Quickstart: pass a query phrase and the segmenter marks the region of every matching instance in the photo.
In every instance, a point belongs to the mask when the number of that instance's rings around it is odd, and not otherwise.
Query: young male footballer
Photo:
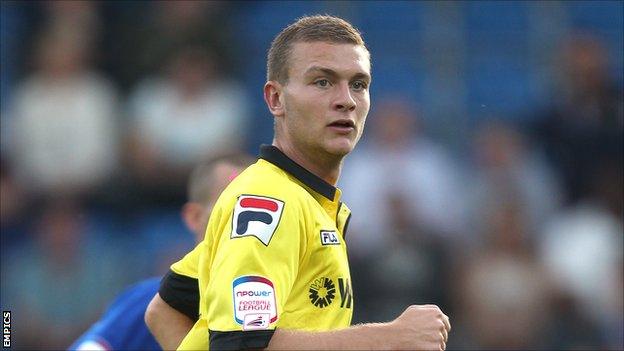
[[[240,174],[222,193],[210,217],[204,241],[197,246],[198,255],[188,255],[176,266],[199,267],[199,319],[180,345],[179,349],[242,349],[255,348],[278,349],[403,349],[436,350],[445,349],[450,326],[448,317],[434,305],[410,306],[392,322],[351,325],[353,300],[345,237],[350,215],[349,209],[340,201],[341,191],[335,187],[344,157],[353,150],[361,136],[370,105],[369,88],[371,81],[370,54],[359,32],[348,22],[334,16],[307,16],[286,27],[274,40],[268,54],[267,81],[264,87],[264,99],[274,119],[274,137],[272,145],[261,147],[259,160]],[[161,303],[161,295],[173,296],[176,286],[165,281],[153,303]],[[151,314],[158,315],[158,308],[148,310],[148,325]]]

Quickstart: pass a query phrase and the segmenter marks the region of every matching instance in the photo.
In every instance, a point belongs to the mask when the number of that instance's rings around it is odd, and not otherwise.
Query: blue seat
[[[520,111],[524,110],[529,104],[530,96],[530,82],[525,70],[520,67],[515,67],[506,61],[501,61],[497,64],[487,64],[473,67],[467,73],[466,78],[468,93],[468,107],[471,115],[486,115],[502,113],[503,117],[515,115]]]
[[[393,30],[397,31],[408,30],[412,30],[420,26],[420,17],[422,13],[423,3],[414,1],[385,1],[381,2],[352,2],[356,23],[366,35],[366,31]]]
[[[177,209],[154,209],[143,214],[137,218],[134,225],[134,229],[141,241],[141,245],[149,250],[153,250],[158,251],[165,250],[170,246],[187,243],[193,243],[193,236],[185,226]]]
[[[508,31],[522,31],[526,29],[528,21],[528,6],[526,2],[516,1],[470,1],[462,3],[464,5],[465,21],[468,31],[480,31],[485,35],[495,35],[498,33]]]
[[[623,12],[622,3],[617,1],[571,1],[564,3],[570,15],[572,21],[572,25],[576,27],[585,27],[607,31],[617,31],[621,33],[623,25]]]

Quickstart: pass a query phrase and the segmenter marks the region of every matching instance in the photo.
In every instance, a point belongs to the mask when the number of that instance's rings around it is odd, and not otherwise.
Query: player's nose
[[[334,104],[334,108],[340,111],[346,112],[354,110],[356,106],[356,102],[353,96],[348,83],[344,82],[345,83],[341,83],[337,86],[336,93],[336,99]]]

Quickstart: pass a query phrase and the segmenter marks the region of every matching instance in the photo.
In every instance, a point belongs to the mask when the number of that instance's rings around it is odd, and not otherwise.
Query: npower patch
[[[234,316],[235,321],[246,330],[269,329],[270,324],[277,320],[277,309],[275,291],[273,283],[267,278],[259,276],[241,276],[234,280],[232,286],[233,290]]]

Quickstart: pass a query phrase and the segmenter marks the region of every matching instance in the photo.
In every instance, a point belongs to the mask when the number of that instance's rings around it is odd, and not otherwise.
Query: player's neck
[[[335,186],[339,178],[342,164],[342,158],[332,157],[324,157],[319,153],[306,153],[299,150],[291,145],[274,140],[272,144],[279,149],[287,156],[301,166],[333,186]]]

